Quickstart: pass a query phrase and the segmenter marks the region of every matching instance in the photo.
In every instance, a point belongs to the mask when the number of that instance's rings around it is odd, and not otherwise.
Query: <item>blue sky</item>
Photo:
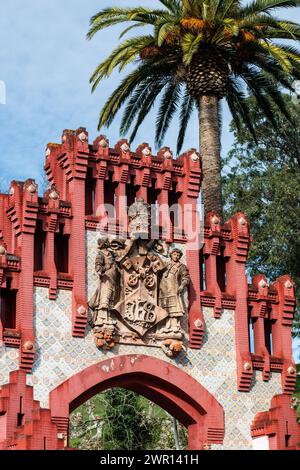
[[[91,95],[89,77],[96,66],[118,42],[119,27],[106,30],[99,34],[90,42],[85,39],[90,17],[103,7],[115,5],[136,5],[153,6],[158,1],[154,0],[49,0],[1,0],[0,31],[0,80],[5,81],[7,89],[7,105],[0,105],[0,123],[1,127],[0,150],[1,163],[0,184],[3,190],[7,187],[11,179],[23,179],[34,176],[40,182],[46,144],[50,142],[59,142],[62,130],[68,128],[87,127],[91,140],[97,136],[97,122],[99,111],[105,100],[120,80],[119,74],[114,74],[110,80],[103,82],[95,94]],[[133,148],[143,141],[148,141],[153,147],[154,127],[155,118],[153,113],[145,123],[133,144]],[[184,148],[198,147],[197,117],[194,116],[188,131]],[[233,142],[228,130],[230,116],[225,108],[222,143],[224,154]],[[120,122],[117,118],[111,128],[105,131],[113,145],[119,138],[118,126]],[[175,150],[176,134],[176,122],[165,138],[165,143]],[[288,16],[300,22],[300,8],[289,11]]]
[[[6,105],[0,105],[0,126],[1,130],[0,145],[0,189],[6,191],[12,178],[22,180],[32,176],[41,183],[46,146],[48,142],[59,142],[63,129],[75,129],[81,126],[86,127],[89,132],[91,142],[97,135],[97,125],[99,110],[120,79],[119,75],[115,74],[92,95],[90,89],[89,78],[98,63],[117,45],[120,28],[116,27],[99,34],[90,42],[85,39],[89,23],[89,18],[103,7],[116,5],[121,6],[135,5],[152,6],[159,3],[155,0],[8,0],[1,0],[0,31],[0,79],[5,82],[7,90]],[[153,146],[155,116],[151,114],[138,134],[131,148],[136,148],[139,143],[146,141]],[[197,116],[194,116],[186,136],[185,149],[198,146]],[[232,137],[228,131],[230,116],[225,107],[224,113],[222,143],[223,153],[227,152],[232,143]],[[112,145],[119,139],[119,118],[106,132]],[[166,136],[165,144],[175,150],[176,134],[176,122]],[[300,7],[286,12],[283,17],[300,22]]]

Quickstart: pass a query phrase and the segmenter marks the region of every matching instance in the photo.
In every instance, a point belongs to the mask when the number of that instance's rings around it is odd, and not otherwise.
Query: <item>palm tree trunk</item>
[[[220,131],[218,115],[218,97],[211,95],[204,95],[199,98],[199,122],[200,144],[200,151],[202,159],[203,176],[204,176],[202,191],[205,213],[213,210],[222,216],[221,174],[220,149]]]

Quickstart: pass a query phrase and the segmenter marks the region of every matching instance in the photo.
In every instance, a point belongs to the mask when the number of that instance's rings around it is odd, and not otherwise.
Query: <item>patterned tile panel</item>
[[[3,345],[0,345],[0,386],[3,384],[7,383],[9,380],[9,373],[14,370],[18,370],[19,356],[19,350],[14,348],[10,348],[6,347],[3,343]]]

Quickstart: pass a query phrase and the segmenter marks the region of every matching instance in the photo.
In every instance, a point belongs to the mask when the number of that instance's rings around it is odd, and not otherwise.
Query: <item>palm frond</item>
[[[169,127],[171,121],[177,108],[177,105],[180,98],[180,85],[174,84],[171,81],[167,86],[165,90],[164,94],[161,99],[156,121],[156,130],[155,139],[158,146],[161,146],[165,135]]]
[[[278,89],[265,74],[257,72],[255,68],[248,67],[246,71],[243,75],[243,78],[247,84],[258,104],[260,108],[261,108],[267,119],[272,125],[276,129],[277,124],[272,111],[272,104],[275,104],[288,120],[290,120],[290,114],[286,105],[279,90]]]
[[[159,81],[161,89],[169,82],[169,78],[163,74],[160,78],[157,73],[155,73],[143,81],[136,88],[134,92],[128,102],[125,110],[122,117],[120,128],[120,132],[123,136],[128,132],[137,114],[141,108],[145,101],[150,91]]]
[[[112,8],[105,8],[92,17],[90,21],[90,28],[87,34],[87,38],[90,39],[98,32],[113,25],[118,24],[123,22],[134,21],[154,25],[157,20],[165,12],[162,10],[146,9],[141,7],[135,8],[120,8],[114,7]]]
[[[157,22],[155,28],[155,34],[156,42],[159,47],[162,45],[166,38],[169,33],[172,32],[175,26],[175,22],[171,20],[167,17],[164,17],[158,21]]]
[[[281,68],[279,68],[277,62],[271,57],[265,55],[259,54],[254,57],[252,64],[260,68],[262,72],[263,72],[271,78],[277,82],[278,86],[281,86],[290,90],[291,84],[289,77],[286,73],[283,72]]]
[[[141,27],[146,26],[146,23],[136,23],[134,24],[129,26],[123,30],[119,36],[119,39],[123,39],[121,38],[124,37],[127,33],[133,29],[138,28],[136,27]]]
[[[228,92],[226,96],[226,100],[227,102],[238,131],[241,131],[243,123],[246,127],[250,133],[253,137],[255,141],[257,140],[254,128],[251,119],[248,106],[246,94],[242,90],[242,88],[237,79],[230,78],[228,86]]]
[[[237,3],[237,0],[224,0],[219,4],[218,11],[218,17],[219,19],[223,19],[227,17],[227,16],[231,17],[231,12],[234,7],[236,7]]]
[[[177,141],[177,154],[181,154],[180,153],[182,149],[188,123],[195,105],[194,98],[189,94],[187,90],[186,90],[182,98],[182,102],[179,121],[179,131]]]
[[[131,143],[134,139],[142,123],[147,116],[154,105],[155,102],[161,90],[161,86],[158,82],[157,84],[153,86],[143,104],[137,116],[135,125],[129,139]]]
[[[162,4],[175,15],[179,15],[181,12],[182,6],[180,0],[159,0],[161,4]]]
[[[299,25],[292,22],[286,21],[279,21],[278,24],[281,30],[289,34],[289,37],[286,38],[295,39],[300,39],[300,27]]]
[[[270,42],[261,42],[260,45],[262,49],[265,49],[266,53],[272,56],[278,63],[281,67],[284,72],[289,73],[292,69],[292,65],[288,54],[284,51],[282,47]]]
[[[153,44],[153,37],[150,35],[146,36],[140,36],[136,37],[126,40],[113,51],[108,58],[98,65],[91,77],[90,81],[93,85],[92,91],[97,87],[99,82],[102,78],[107,77],[111,74],[115,67],[122,63],[123,61],[127,61],[128,57],[128,54],[130,54],[132,60],[146,47]]]
[[[276,130],[276,122],[273,115],[271,108],[272,108],[272,103],[269,97],[265,92],[265,79],[260,75],[259,77],[257,70],[252,70],[249,66],[242,76],[243,80],[245,81],[250,92],[251,93],[267,119]]]
[[[111,95],[106,102],[103,107],[100,114],[98,126],[98,131],[103,126],[109,127],[111,124],[116,114],[124,103],[131,95],[137,86],[148,76],[153,72],[153,66],[147,63],[148,64],[143,64],[136,69],[126,77],[117,88]]]
[[[191,33],[185,33],[182,39],[183,63],[187,65],[190,64],[194,54],[197,52],[198,48],[200,42],[203,37],[203,34],[201,33],[196,36]]]
[[[188,16],[194,16],[194,13],[199,11],[199,7],[196,4],[198,3],[193,0],[182,0],[182,7],[183,15]]]
[[[300,4],[300,0],[254,0],[241,9],[238,13],[239,16],[244,18],[251,15],[256,14],[254,13],[269,12],[275,8],[286,7],[284,8],[294,7]]]

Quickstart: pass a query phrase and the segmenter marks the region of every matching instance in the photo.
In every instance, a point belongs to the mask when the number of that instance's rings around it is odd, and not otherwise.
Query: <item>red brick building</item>
[[[288,276],[282,276],[270,285],[263,275],[256,275],[249,285],[246,274],[246,261],[251,240],[249,222],[244,214],[238,212],[223,224],[217,214],[209,213],[197,234],[199,245],[188,245],[191,226],[197,219],[199,195],[201,184],[201,159],[193,149],[174,159],[171,150],[165,147],[154,156],[147,143],[132,151],[124,139],[111,148],[103,135],[90,144],[85,128],[74,131],[64,131],[61,144],[47,144],[45,170],[50,188],[39,198],[37,186],[33,180],[11,182],[9,194],[0,194],[0,294],[1,304],[0,345],[0,449],[61,449],[67,446],[69,413],[93,395],[113,386],[125,386],[147,397],[164,408],[188,428],[189,449],[201,449],[210,443],[212,449],[246,449],[257,448],[280,449],[300,449],[300,429],[290,402],[296,379],[296,369],[292,355],[291,329],[295,305],[294,283]],[[96,287],[97,277],[93,270],[99,233],[126,236],[127,209],[138,197],[159,211],[152,216],[156,238],[179,247],[190,273],[189,300],[184,324],[186,348],[175,357],[167,357],[161,349],[146,345],[121,343],[107,352],[95,346],[89,320],[88,300]],[[182,209],[181,216],[171,216],[166,208],[175,204]],[[106,203],[114,206],[114,214],[107,214],[103,208]]]

